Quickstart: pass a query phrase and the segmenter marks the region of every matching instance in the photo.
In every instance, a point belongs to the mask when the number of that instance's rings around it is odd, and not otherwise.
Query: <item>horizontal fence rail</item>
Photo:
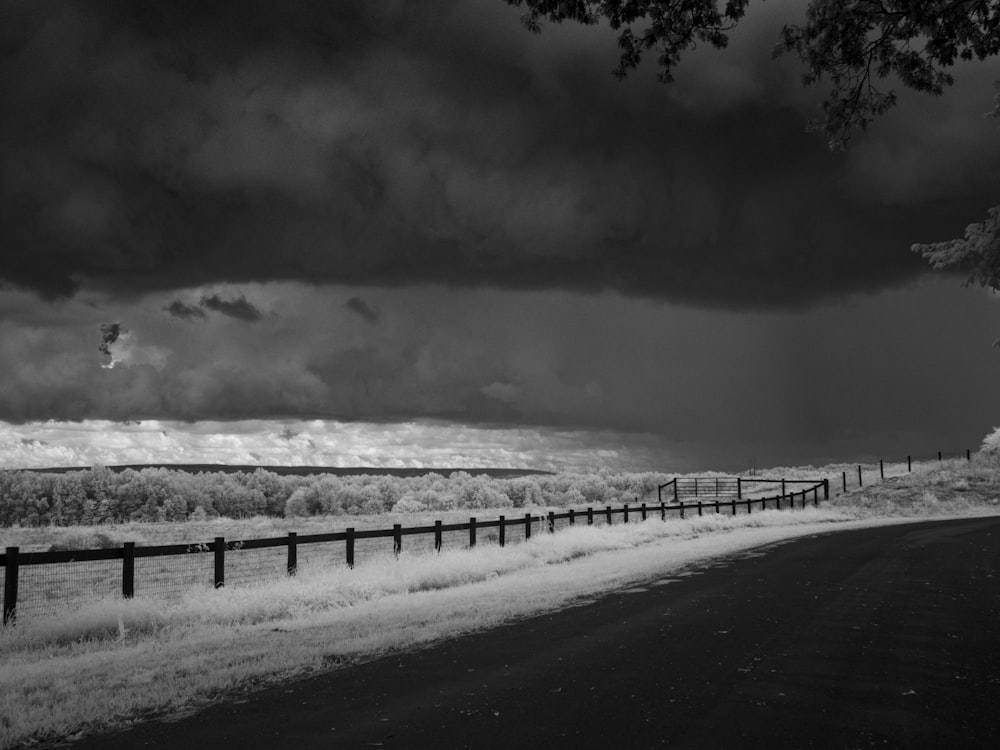
[[[679,503],[681,498],[718,497],[734,497],[739,500],[744,499],[744,493],[760,491],[758,485],[780,485],[782,497],[786,494],[786,487],[790,485],[811,485],[822,484],[823,480],[810,479],[806,480],[755,478],[746,478],[738,477],[693,477],[675,478],[663,484],[658,485],[658,501],[663,503],[665,492],[667,498],[672,498],[675,504]]]
[[[780,482],[780,494],[751,498],[741,498],[743,479],[733,492],[719,480],[719,493],[711,500],[701,495],[693,502],[662,503],[596,507],[482,520],[472,517],[466,522],[406,527],[396,524],[390,529],[371,529],[300,535],[294,532],[281,537],[230,541],[222,537],[199,543],[147,546],[127,542],[117,548],[81,550],[24,551],[8,546],[0,556],[0,570],[3,574],[3,625],[13,625],[19,614],[56,614],[68,604],[81,604],[108,596],[128,598],[144,595],[177,596],[197,585],[224,587],[228,582],[242,584],[296,575],[303,563],[324,566],[345,565],[352,569],[359,557],[388,552],[390,539],[392,554],[399,555],[404,548],[404,536],[413,539],[405,545],[414,549],[475,548],[480,541],[501,546],[530,538],[534,533],[550,533],[579,524],[593,526],[653,519],[684,518],[689,514],[753,512],[758,509],[792,509],[829,498],[829,480],[752,480],[759,482]],[[363,556],[359,549],[372,540],[385,540],[373,551],[369,543]],[[667,485],[678,488],[678,498],[683,494],[675,480]],[[103,563],[97,569],[83,564]],[[806,486],[795,491],[790,485]]]

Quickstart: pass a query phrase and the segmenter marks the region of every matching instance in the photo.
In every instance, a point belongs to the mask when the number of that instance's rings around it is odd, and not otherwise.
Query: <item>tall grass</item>
[[[488,544],[427,554],[386,555],[361,561],[355,569],[333,568],[252,586],[194,589],[175,602],[143,597],[129,601],[109,599],[83,606],[64,617],[33,620],[0,631],[0,747],[21,746],[32,741],[100,729],[152,712],[168,712],[269,681],[468,631],[554,607],[637,580],[670,573],[698,561],[805,534],[948,513],[1000,513],[1000,474],[995,466],[962,462],[847,493],[818,509],[698,517],[594,527],[578,526],[503,548]]]
[[[26,623],[0,633],[0,747],[18,746],[35,739],[60,737],[94,730],[152,712],[167,712],[273,679],[281,679],[391,649],[412,646],[566,604],[574,598],[676,570],[698,560],[829,527],[845,517],[843,513],[810,509],[793,513],[771,511],[733,517],[723,515],[664,522],[657,520],[610,527],[577,527],[508,548],[489,547],[373,559],[351,570],[334,570],[241,589],[202,589],[175,603],[151,600],[109,601],[81,608],[71,617]]]
[[[250,585],[215,589],[205,586],[193,588],[177,602],[150,597],[125,600],[111,597],[82,605],[57,616],[31,618],[16,627],[0,630],[0,655],[16,650],[88,640],[117,640],[140,637],[173,627],[197,625],[243,625],[300,618],[318,612],[353,606],[365,601],[463,585],[514,573],[528,568],[561,563],[604,551],[629,549],[658,540],[683,539],[745,528],[792,526],[809,523],[843,521],[849,517],[843,512],[809,508],[792,513],[771,511],[737,515],[713,514],[681,520],[656,520],[611,526],[577,526],[551,534],[536,535],[526,542],[504,548],[490,543],[469,549],[446,549],[436,554],[402,553],[398,558],[390,553],[365,560],[354,568],[307,569],[292,577]]]

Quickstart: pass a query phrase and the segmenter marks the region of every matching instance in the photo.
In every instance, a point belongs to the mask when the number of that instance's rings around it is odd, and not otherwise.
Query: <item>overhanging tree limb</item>
[[[947,70],[958,60],[984,59],[1000,54],[1000,0],[812,0],[807,4],[805,24],[786,24],[774,54],[794,54],[806,65],[802,81],[808,86],[828,80],[832,86],[813,125],[825,133],[832,147],[843,147],[853,135],[896,104],[895,92],[879,90],[873,81],[893,77],[908,88],[937,95],[954,82]],[[646,51],[657,51],[658,77],[668,83],[683,53],[702,41],[720,49],[728,45],[729,33],[745,15],[750,0],[558,0],[504,0],[510,5],[526,8],[521,20],[529,30],[540,33],[543,20],[558,23],[571,21],[593,26],[603,19],[617,32],[620,55],[614,74],[622,78],[639,65]]]
[[[806,66],[802,78],[805,86],[827,81],[831,87],[811,127],[824,133],[832,149],[844,148],[853,136],[897,103],[894,90],[882,91],[875,82],[892,78],[913,90],[939,95],[954,82],[948,70],[959,60],[986,59],[1000,54],[1000,0],[809,0],[804,24],[785,24],[774,55],[795,54]],[[509,4],[527,9],[521,19],[530,31],[540,32],[543,19],[557,23],[571,21],[592,25],[604,18],[619,35],[620,59],[614,72],[620,79],[638,66],[647,50],[657,50],[660,81],[669,82],[682,54],[701,40],[721,49],[727,45],[729,33],[744,16],[750,0],[576,0],[504,0]],[[913,250],[922,254],[934,267],[961,266],[970,269],[970,282],[1000,290],[1000,207],[996,207],[984,222],[968,225],[965,238],[939,243],[913,245]],[[994,116],[1000,115],[1000,97],[998,93]]]

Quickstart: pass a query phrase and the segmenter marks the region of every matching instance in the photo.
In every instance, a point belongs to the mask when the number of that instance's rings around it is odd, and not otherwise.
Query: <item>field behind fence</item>
[[[481,544],[507,545],[529,539],[533,534],[550,533],[579,524],[595,526],[716,513],[750,513],[762,509],[791,510],[829,498],[829,480],[742,479],[736,493],[728,491],[733,477],[722,482],[702,485],[699,496],[692,495],[682,479],[667,483],[669,499],[676,490],[677,502],[594,507],[482,520],[470,516],[469,521],[406,527],[398,523],[387,529],[347,529],[337,532],[301,535],[294,532],[272,538],[229,540],[220,536],[209,541],[169,545],[139,546],[130,542],[107,549],[38,551],[23,552],[17,547],[7,547],[0,557],[0,573],[3,577],[3,624],[13,624],[17,618],[59,616],[92,601],[109,598],[153,597],[166,601],[177,600],[193,588],[250,585],[297,574],[300,570],[328,569],[334,566],[350,566],[375,556],[456,548],[471,548]],[[760,496],[761,488],[774,487],[773,493]],[[752,485],[757,491],[744,493]]]

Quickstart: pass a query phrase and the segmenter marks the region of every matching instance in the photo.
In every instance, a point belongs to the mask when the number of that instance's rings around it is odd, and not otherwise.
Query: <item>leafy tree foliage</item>
[[[1000,206],[996,206],[988,210],[987,218],[983,221],[967,225],[964,238],[935,243],[915,243],[911,249],[920,254],[936,269],[956,267],[964,269],[970,273],[965,285],[976,284],[1000,292]],[[991,114],[995,117],[1000,117],[1000,92],[996,97],[996,108]],[[1000,348],[1000,337],[993,342],[994,348]]]
[[[417,477],[370,476],[282,476],[260,469],[252,473],[201,472],[196,474],[166,469],[127,470],[117,473],[100,466],[87,470],[57,474],[0,469],[0,526],[25,525],[94,525],[134,521],[180,521],[221,516],[235,518],[259,515],[296,516],[364,514],[506,507],[592,505],[601,506],[636,497],[655,497],[656,486],[667,478],[659,474],[565,474],[527,478],[494,479],[456,471],[446,478],[436,473]]]
[[[976,283],[996,289],[1000,289],[1000,206],[989,209],[987,220],[967,225],[964,238],[935,243],[913,245],[913,250],[922,254],[934,268],[946,268],[956,266],[968,267],[971,271],[967,284]]]
[[[959,60],[984,60],[1000,54],[1000,0],[809,0],[803,24],[785,24],[774,54],[795,54],[804,64],[803,84],[808,85],[830,85],[813,128],[822,131],[833,149],[842,149],[854,135],[896,104],[896,93],[884,83],[891,79],[913,90],[938,95],[954,82],[948,70]],[[701,41],[722,49],[728,42],[728,33],[744,16],[750,0],[544,0],[505,0],[508,4],[526,8],[521,20],[530,31],[540,32],[543,20],[559,23],[569,21],[592,25],[604,20],[617,32],[621,55],[614,73],[621,78],[637,66],[646,52],[656,51],[661,81],[668,82],[683,53]],[[913,250],[922,254],[935,268],[959,266],[970,270],[970,282],[1000,290],[1000,206],[990,210],[987,220],[969,225],[964,238],[940,243],[913,245]],[[1000,116],[1000,97],[998,93],[993,116]]]
[[[995,430],[984,438],[981,448],[981,452],[983,455],[997,459],[1000,459],[1000,427],[993,429]]]
[[[947,70],[958,60],[986,59],[1000,53],[1000,2],[995,0],[809,0],[804,24],[785,24],[774,54],[793,53],[806,65],[803,81],[807,86],[826,81],[832,86],[822,106],[823,117],[814,124],[829,137],[831,146],[842,147],[856,130],[861,130],[896,103],[895,92],[880,88],[880,81],[893,77],[911,89],[939,95],[954,80]],[[617,32],[621,54],[614,74],[621,78],[637,66],[646,52],[656,51],[661,81],[669,82],[683,52],[703,41],[720,49],[728,45],[729,33],[744,16],[750,0],[569,0],[505,0],[508,4],[527,8],[521,20],[530,31],[540,32],[543,19],[557,23],[569,20],[592,26],[604,19]]]
[[[947,71],[957,60],[982,60],[1000,53],[1000,3],[995,0],[960,2],[953,0],[850,0],[814,0],[809,3],[805,25],[785,25],[777,52],[794,52],[807,66],[804,82],[808,85],[827,78],[833,86],[822,106],[824,115],[819,124],[834,146],[843,146],[856,129],[863,129],[875,118],[894,106],[897,98],[892,90],[881,90],[878,82],[893,76],[910,89],[939,95],[954,79]]]
[[[527,7],[521,21],[531,32],[540,33],[542,18],[558,23],[569,20],[592,26],[603,18],[619,33],[618,42],[622,52],[615,74],[621,79],[639,64],[645,51],[656,50],[660,67],[659,78],[666,83],[672,80],[672,70],[679,61],[681,53],[701,40],[721,49],[728,44],[727,31],[731,30],[743,15],[749,0],[728,0],[721,10],[716,0],[505,0],[511,5]],[[641,21],[643,28],[637,32],[636,28]]]

